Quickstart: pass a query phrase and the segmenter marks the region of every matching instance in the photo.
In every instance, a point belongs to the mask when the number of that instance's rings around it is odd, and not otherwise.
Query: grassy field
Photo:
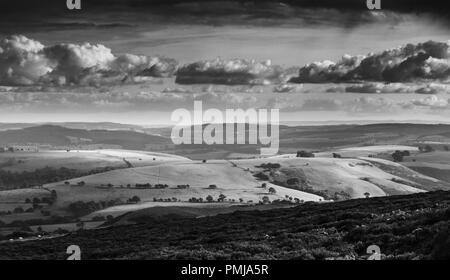
[[[4,170],[14,172],[33,171],[40,168],[49,167],[58,168],[62,167],[84,171],[92,170],[97,168],[108,167],[124,168],[128,166],[124,159],[134,166],[143,166],[160,164],[161,162],[172,161],[188,161],[188,159],[180,156],[144,151],[118,150],[108,150],[55,150],[32,152],[0,153],[0,167]]]
[[[73,162],[74,165],[87,166],[92,158],[105,162],[122,162],[126,167],[110,171],[44,185],[43,188],[36,187],[4,191],[0,191],[0,212],[12,211],[19,206],[25,210],[32,207],[31,203],[25,205],[25,200],[49,198],[52,191],[56,191],[57,198],[52,205],[43,204],[43,209],[28,213],[16,213],[0,216],[0,221],[7,223],[37,219],[47,220],[54,216],[74,216],[67,208],[75,202],[96,202],[121,201],[121,205],[114,205],[94,210],[81,218],[86,222],[97,216],[111,216],[116,217],[123,214],[158,207],[159,211],[174,211],[178,213],[183,210],[187,213],[198,212],[195,208],[215,209],[213,213],[226,212],[233,207],[240,205],[254,205],[266,199],[270,201],[287,200],[299,202],[343,200],[353,198],[412,194],[427,191],[450,189],[450,184],[421,174],[400,164],[385,159],[363,157],[372,153],[387,154],[397,149],[414,151],[414,147],[388,145],[383,147],[379,146],[340,150],[351,153],[351,157],[333,158],[331,151],[316,154],[316,158],[299,158],[294,154],[288,154],[266,158],[223,160],[193,161],[183,157],[157,153],[133,151],[111,150],[54,152],[53,164],[65,164],[67,155],[76,155],[81,162],[85,155],[87,160],[84,164]],[[138,184],[166,184],[167,188],[137,188]],[[45,164],[44,159],[41,163],[36,155],[31,154],[28,159],[29,163]],[[134,196],[139,196],[140,202],[124,204]],[[203,203],[189,202],[193,198],[203,198]],[[208,196],[212,197],[215,203],[205,203]],[[217,202],[220,195],[224,195],[224,201]],[[189,188],[179,188],[178,185],[189,185]],[[65,160],[58,163],[57,156]],[[415,152],[412,156],[423,156]]]

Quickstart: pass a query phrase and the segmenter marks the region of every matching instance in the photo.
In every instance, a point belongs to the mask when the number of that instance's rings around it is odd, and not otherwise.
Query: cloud
[[[398,104],[391,100],[381,97],[376,98],[367,96],[350,99],[315,98],[306,98],[297,103],[288,97],[281,97],[277,96],[269,99],[266,105],[267,108],[276,108],[283,112],[307,112],[311,111],[336,112],[345,112],[353,114],[368,114],[379,113],[394,112],[402,109],[402,104]]]
[[[20,35],[16,35],[0,40],[0,85],[94,85],[127,82],[135,82],[135,77],[163,77],[172,75],[176,71],[177,63],[174,59],[133,55],[132,54],[114,55],[110,49],[102,45],[95,45],[88,43],[82,45],[70,44],[59,44],[51,46],[45,46],[39,42]]]
[[[422,107],[426,107],[432,109],[446,109],[450,108],[448,99],[439,98],[439,97],[435,95],[431,95],[421,99],[414,99],[410,101],[402,103],[404,108]]]
[[[208,60],[191,63],[180,67],[177,72],[176,82],[182,84],[200,84],[204,83],[230,85],[265,85],[275,83],[277,84],[287,80],[286,74],[280,66],[272,65],[270,60],[262,62],[257,62],[253,60],[239,59],[226,60],[218,58],[214,60]]]
[[[203,101],[205,105],[218,108],[224,109],[236,107],[239,108],[248,108],[255,107],[257,100],[257,98],[253,96],[244,95],[233,93],[226,93],[210,92],[202,93],[195,96],[195,100],[199,100]]]
[[[205,108],[216,108],[220,109],[235,108],[251,108],[256,107],[257,101],[257,97],[235,93],[211,92],[206,92],[187,94],[184,92],[143,91],[131,92],[112,89],[103,91],[96,88],[81,88],[76,91],[72,89],[55,88],[51,90],[33,92],[20,90],[11,90],[5,87],[5,91],[0,91],[0,110],[4,112],[12,111],[19,112],[44,112],[48,111],[57,112],[75,112],[79,113],[88,112],[117,112],[140,111],[169,111],[181,108],[192,108],[195,100],[202,100]]]
[[[336,62],[327,60],[320,62],[315,62],[308,64],[300,69],[298,76],[291,79],[292,82],[309,83],[347,82],[362,81],[397,82],[411,82],[433,80],[444,82],[450,82],[450,41],[446,43],[442,42],[428,41],[424,43],[414,44],[408,44],[397,48],[386,50],[376,54],[360,55],[356,56],[344,55],[340,61]]]
[[[274,93],[298,93],[302,92],[303,86],[303,85],[284,84],[281,84],[274,87],[273,90]]]
[[[360,97],[355,99],[351,101],[346,104],[346,111],[350,112],[359,113],[376,113],[393,112],[399,109],[398,105],[392,101],[385,98],[380,97],[376,98],[364,96],[365,97]]]

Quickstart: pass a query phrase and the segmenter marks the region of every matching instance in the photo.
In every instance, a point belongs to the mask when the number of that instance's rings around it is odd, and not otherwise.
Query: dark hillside
[[[66,247],[71,244],[77,244],[82,248],[84,259],[124,258],[137,259],[339,259],[356,259],[367,258],[366,249],[372,244],[380,246],[383,259],[450,259],[450,192],[439,191],[412,195],[351,200],[342,202],[323,204],[307,203],[294,208],[259,211],[238,212],[199,219],[170,217],[157,220],[149,219],[146,223],[78,232],[67,236],[48,240],[0,244],[0,259],[64,259]]]

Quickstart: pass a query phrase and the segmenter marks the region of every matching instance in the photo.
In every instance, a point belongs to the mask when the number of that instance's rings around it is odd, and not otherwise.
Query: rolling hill
[[[226,161],[228,160],[217,160],[205,162],[191,161],[181,158],[168,156],[168,160],[151,161],[149,166],[124,168],[45,185],[45,189],[38,188],[1,191],[0,202],[4,208],[10,207],[9,211],[29,198],[49,196],[49,191],[55,190],[58,196],[57,201],[46,209],[54,214],[70,216],[69,205],[79,201],[106,201],[117,200],[126,201],[133,196],[138,196],[141,200],[137,203],[110,206],[88,215],[83,219],[88,220],[96,216],[117,216],[125,213],[153,207],[209,207],[213,204],[204,203],[209,195],[217,202],[220,195],[225,195],[225,200],[217,207],[226,207],[242,204],[250,205],[263,201],[266,196],[270,201],[283,200],[313,201],[342,200],[353,198],[412,194],[435,190],[450,190],[450,184],[423,175],[397,163],[381,159],[365,158],[298,158],[293,155],[285,155],[268,158]],[[164,184],[166,188],[141,188],[137,186]],[[20,214],[1,217],[10,221],[20,218]],[[193,198],[202,198],[204,202],[189,201]],[[180,188],[179,185],[189,185],[189,188]]]
[[[48,144],[56,146],[65,146],[81,144],[103,144],[118,145],[125,149],[144,150],[147,144],[172,144],[171,140],[163,137],[133,131],[117,130],[93,130],[73,129],[52,125],[41,125],[43,126],[28,127],[20,129],[0,131],[0,146],[6,146],[12,143],[19,144],[35,143]]]

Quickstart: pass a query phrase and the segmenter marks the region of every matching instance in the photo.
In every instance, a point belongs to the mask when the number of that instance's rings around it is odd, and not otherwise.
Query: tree
[[[227,197],[223,194],[220,194],[218,200],[218,202],[223,202],[226,198]]]
[[[309,158],[313,158],[316,156],[313,153],[305,151],[298,151],[297,153],[297,157]]]
[[[134,196],[128,200],[132,203],[139,203],[141,200],[139,196]]]
[[[31,201],[28,197],[25,201],[26,204],[31,204]]]
[[[206,198],[206,200],[209,204],[210,203],[214,201],[214,198],[210,195],[209,194]]]
[[[426,145],[425,148],[425,152],[433,152],[434,150],[432,146],[428,145]]]
[[[366,192],[365,191],[364,195],[367,199],[368,198],[370,197],[370,193]]]
[[[270,187],[268,191],[270,194],[275,194],[276,192],[276,190],[272,187]]]
[[[267,185],[268,184],[264,183],[260,186],[265,189],[267,186]]]
[[[432,152],[434,151],[433,147],[429,146],[431,145],[427,145],[425,146],[419,146],[419,150],[422,152]]]
[[[262,200],[264,204],[265,203],[270,203],[270,200],[268,196],[263,196]]]
[[[217,186],[213,184],[211,184],[211,186],[210,184],[208,188],[211,189],[217,189]]]
[[[333,158],[341,158],[341,155],[337,153],[333,153]]]
[[[400,151],[396,151],[391,155],[395,162],[402,162],[403,160],[404,155],[403,152]]]

